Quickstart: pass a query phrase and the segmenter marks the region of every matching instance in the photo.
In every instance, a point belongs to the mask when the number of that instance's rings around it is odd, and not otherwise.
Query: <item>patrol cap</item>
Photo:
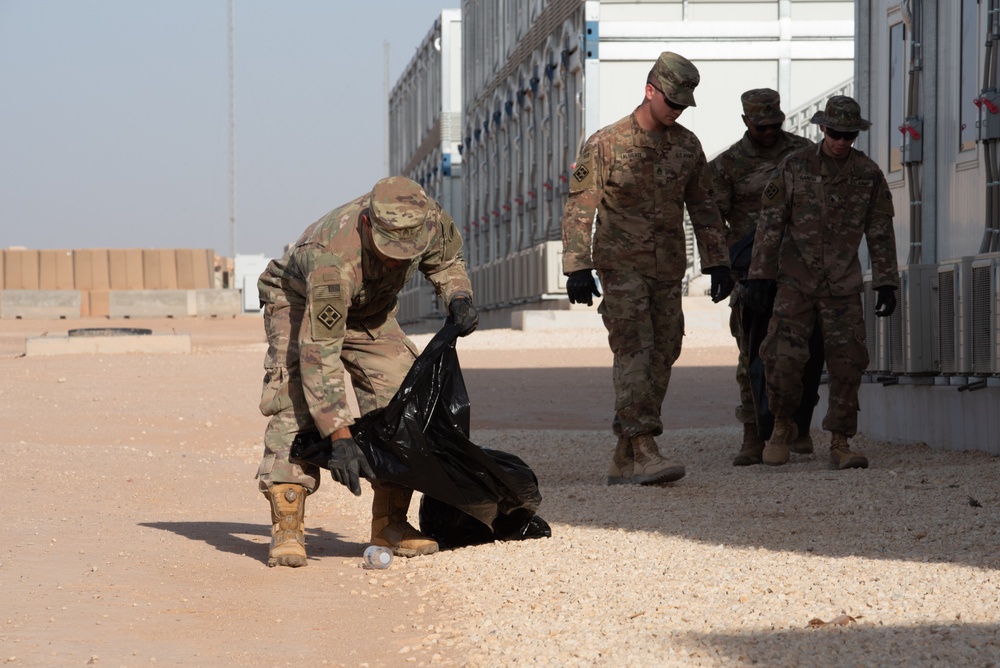
[[[780,96],[777,91],[767,88],[747,90],[742,94],[741,99],[744,114],[749,122],[755,125],[771,125],[783,123],[786,118],[780,107]]]
[[[418,183],[405,177],[393,176],[378,181],[371,192],[370,205],[372,237],[377,250],[386,257],[399,260],[408,260],[422,255],[430,244],[434,222],[430,212],[432,203]]]
[[[653,67],[651,73],[656,80],[667,99],[674,103],[694,107],[696,105],[693,93],[700,81],[700,75],[697,68],[687,59],[673,52],[662,52]]]
[[[842,132],[867,131],[871,125],[869,121],[861,117],[860,105],[853,98],[846,96],[833,96],[827,102],[825,111],[816,113],[811,119],[812,123],[821,125],[827,128]]]

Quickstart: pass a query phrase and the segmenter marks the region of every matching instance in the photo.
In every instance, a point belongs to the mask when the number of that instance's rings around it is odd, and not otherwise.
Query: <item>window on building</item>
[[[892,173],[902,169],[901,134],[896,130],[905,122],[905,111],[903,105],[904,98],[905,72],[904,43],[905,37],[904,26],[901,22],[890,26],[889,45],[888,117],[888,130],[887,134],[888,148],[888,171]]]
[[[979,0],[962,0],[962,12],[960,58],[960,89],[958,114],[960,123],[959,138],[959,151],[974,150],[978,134],[977,122],[979,118],[979,110],[975,103],[980,93],[979,66]]]

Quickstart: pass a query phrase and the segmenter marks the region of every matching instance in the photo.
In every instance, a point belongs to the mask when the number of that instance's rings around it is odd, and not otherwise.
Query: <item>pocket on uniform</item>
[[[280,366],[266,366],[264,375],[260,405],[261,413],[265,416],[271,416],[292,406],[292,402],[288,386],[288,373],[287,368]]]

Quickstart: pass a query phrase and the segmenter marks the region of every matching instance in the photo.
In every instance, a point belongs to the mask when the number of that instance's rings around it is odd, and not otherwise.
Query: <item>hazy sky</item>
[[[223,256],[230,253],[229,198],[227,0],[0,0],[0,248],[15,246],[42,249],[103,248],[213,248]],[[276,255],[310,223],[336,206],[364,192],[384,174],[384,42],[390,42],[390,87],[394,85],[443,8],[459,8],[459,0],[235,0],[236,164],[237,253]]]

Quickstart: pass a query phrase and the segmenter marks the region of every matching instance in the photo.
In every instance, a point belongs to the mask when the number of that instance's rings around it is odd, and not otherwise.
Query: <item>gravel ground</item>
[[[899,446],[856,438],[853,443],[873,461],[869,470],[835,471],[827,465],[828,435],[814,429],[817,452],[777,469],[762,467],[734,468],[729,461],[742,432],[735,427],[671,430],[658,439],[665,454],[686,462],[689,475],[678,483],[649,487],[606,487],[595,471],[605,471],[613,444],[606,433],[590,431],[480,431],[472,436],[479,445],[514,452],[530,464],[538,475],[544,499],[539,512],[552,526],[553,538],[473,547],[438,554],[430,567],[413,560],[394,568],[418,568],[432,584],[424,596],[448,600],[452,614],[409,651],[437,652],[436,659],[444,664],[468,665],[849,666],[1000,666],[1000,534],[1000,459],[983,453],[936,452],[921,444]],[[460,342],[462,348],[504,349],[607,345],[603,331],[532,333],[494,329]],[[685,346],[732,346],[730,334],[720,329],[689,331]],[[398,577],[390,570],[374,579]]]

